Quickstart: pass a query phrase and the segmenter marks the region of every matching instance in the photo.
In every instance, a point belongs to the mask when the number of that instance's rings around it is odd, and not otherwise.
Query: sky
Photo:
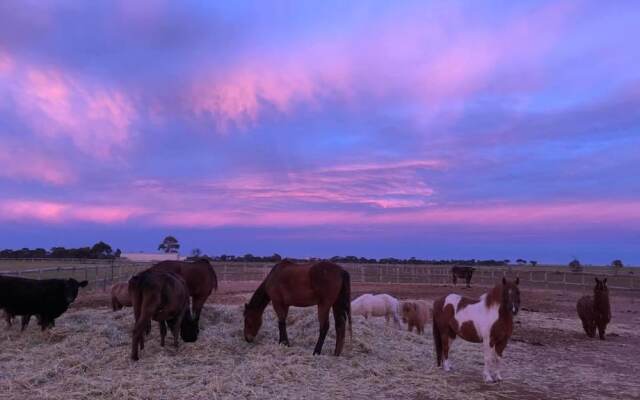
[[[528,259],[565,264],[575,257],[588,264],[605,264],[616,258],[640,266],[640,45],[640,3],[633,1],[604,2],[592,1],[318,1],[198,2],[114,1],[0,1],[0,248],[84,246],[103,240],[125,251],[152,251],[169,234],[177,236],[184,254],[197,247],[207,254],[273,254],[298,257],[345,255],[383,257]]]

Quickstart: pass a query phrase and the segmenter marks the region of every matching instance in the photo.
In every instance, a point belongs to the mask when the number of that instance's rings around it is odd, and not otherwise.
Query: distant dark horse
[[[597,327],[600,339],[604,341],[606,327],[611,319],[611,312],[610,308],[608,288],[606,284],[607,280],[606,278],[601,281],[595,277],[596,284],[594,288],[594,293],[593,297],[589,296],[585,296],[579,299],[577,305],[577,311],[582,323],[584,329],[587,335],[592,338],[595,337],[596,327]]]
[[[470,342],[482,343],[484,352],[484,377],[486,382],[501,381],[500,364],[503,352],[513,331],[513,316],[517,314],[520,305],[519,278],[513,283],[503,278],[502,282],[476,300],[469,299],[456,294],[451,294],[435,301],[433,307],[433,333],[437,362],[437,366],[443,365],[444,371],[448,371],[452,368],[448,359],[450,343],[458,336]]]
[[[177,261],[170,260],[159,262],[150,268],[151,271],[160,272],[171,272],[180,275],[186,283],[192,302],[192,313],[195,321],[199,322],[201,312],[204,305],[211,292],[218,287],[216,274],[208,260],[201,259],[193,262]]]
[[[453,284],[456,285],[457,283],[457,277],[465,280],[467,289],[471,287],[470,285],[474,269],[476,268],[470,267],[453,266],[451,270]]]
[[[150,325],[151,319],[158,321],[161,335],[161,346],[164,346],[167,326],[171,329],[174,340],[174,345],[178,348],[178,334],[186,342],[196,342],[198,334],[198,325],[192,318],[189,309],[189,296],[187,287],[182,277],[176,274],[168,272],[155,272],[147,270],[136,275],[129,280],[129,291],[133,304],[135,321],[133,332],[131,358],[135,361],[139,359],[138,350],[144,348],[144,334]]]
[[[350,290],[350,274],[338,265],[330,262],[321,262],[306,264],[297,264],[286,260],[273,267],[269,274],[255,292],[250,301],[244,308],[244,335],[247,342],[252,342],[257,334],[261,326],[263,313],[270,300],[278,317],[279,337],[279,343],[289,346],[289,342],[286,329],[286,318],[290,306],[301,307],[318,306],[318,316],[320,328],[320,334],[313,354],[320,354],[330,325],[329,320],[329,312],[332,307],[335,322],[336,340],[335,355],[340,356],[344,344],[346,323],[348,319],[350,333],[351,331]]]

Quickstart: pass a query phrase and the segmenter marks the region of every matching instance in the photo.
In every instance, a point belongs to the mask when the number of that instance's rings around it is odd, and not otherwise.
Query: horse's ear
[[[596,277],[594,277],[596,283],[600,283],[600,280]]]
[[[502,281],[503,285],[506,285],[507,283],[506,277],[503,277]]]
[[[515,285],[519,285],[520,279],[519,281],[519,277],[517,277],[515,281]]]
[[[604,278],[602,282],[604,284],[608,283],[607,282],[607,278]]]

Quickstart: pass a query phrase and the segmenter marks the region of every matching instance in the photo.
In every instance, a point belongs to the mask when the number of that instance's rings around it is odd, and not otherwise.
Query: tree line
[[[117,248],[115,252],[110,245],[101,241],[90,247],[69,248],[61,247],[53,247],[49,250],[42,248],[38,248],[32,249],[28,248],[24,248],[16,250],[6,249],[0,251],[0,258],[9,258],[13,259],[28,258],[48,258],[57,259],[66,258],[89,259],[112,259],[119,258],[121,254],[121,250]]]

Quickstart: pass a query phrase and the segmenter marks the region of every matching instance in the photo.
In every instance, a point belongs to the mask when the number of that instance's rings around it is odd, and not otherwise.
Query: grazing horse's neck
[[[270,301],[270,298],[267,293],[265,286],[265,282],[262,283],[256,290],[251,298],[249,302],[249,307],[253,309],[257,309],[261,311],[265,311],[264,310]]]

